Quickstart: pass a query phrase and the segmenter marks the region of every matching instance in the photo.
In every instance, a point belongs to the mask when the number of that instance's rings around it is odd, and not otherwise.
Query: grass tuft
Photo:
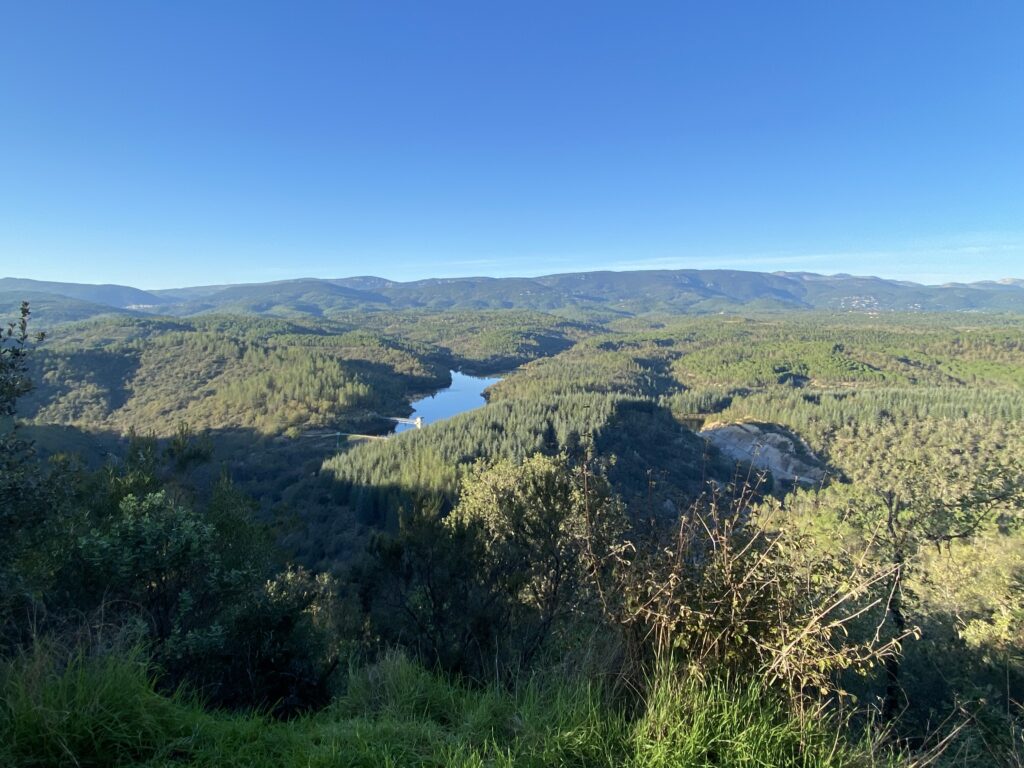
[[[632,720],[610,704],[600,688],[583,681],[533,678],[516,691],[469,688],[428,671],[401,655],[389,655],[378,664],[351,671],[347,693],[322,712],[288,722],[273,722],[260,715],[211,713],[183,693],[167,696],[156,691],[152,673],[142,654],[95,656],[78,653],[63,656],[52,649],[40,648],[0,665],[0,764],[7,766],[241,766],[289,768],[412,766],[470,768],[689,767],[850,768],[873,765],[869,750],[846,744],[835,724],[819,719],[800,720],[790,715],[774,695],[757,685],[659,675],[652,683],[646,705]]]

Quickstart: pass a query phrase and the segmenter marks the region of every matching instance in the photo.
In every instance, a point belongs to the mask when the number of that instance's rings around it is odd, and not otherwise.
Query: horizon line
[[[253,285],[285,284],[306,281],[329,282],[362,279],[380,280],[391,284],[404,285],[434,281],[505,280],[533,280],[570,275],[593,274],[686,273],[719,272],[790,277],[803,275],[826,278],[872,279],[918,286],[935,288],[992,284],[1010,284],[1024,281],[1024,278],[1011,276],[967,281],[949,281],[938,283],[927,283],[897,278],[889,278],[874,274],[858,274],[847,272],[826,273],[803,270],[776,270],[768,271],[745,269],[707,267],[695,268],[598,269],[556,272],[528,275],[505,275],[501,276],[478,274],[422,278],[410,280],[396,280],[371,274],[358,274],[339,277],[317,277],[309,275],[261,281],[257,280],[231,283],[199,283],[157,288],[143,288],[125,283],[86,283],[74,281],[49,280],[9,275],[0,277],[0,280],[23,280],[42,283],[130,288],[146,292],[153,292],[209,288],[226,288]]]

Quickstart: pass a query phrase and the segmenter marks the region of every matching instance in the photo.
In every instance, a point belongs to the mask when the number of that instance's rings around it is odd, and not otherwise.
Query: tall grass
[[[646,708],[631,731],[631,765],[646,768],[667,768],[671,766],[733,766],[740,768],[767,766],[843,767],[898,764],[873,754],[868,743],[861,748],[848,742],[839,723],[822,714],[798,717],[787,710],[774,692],[755,681],[735,683],[719,678],[679,678],[667,673],[657,677],[646,700]]]
[[[138,656],[89,658],[79,651],[63,659],[55,649],[38,648],[0,667],[2,706],[0,710],[0,753],[5,764],[49,766],[129,764],[161,754],[171,754],[190,736],[189,719],[197,711],[180,696],[165,697],[155,692],[145,663]]]
[[[847,768],[877,764],[869,751],[846,743],[837,727],[821,719],[794,719],[771,693],[754,684],[659,675],[639,711],[632,718],[610,704],[599,687],[585,682],[535,677],[515,691],[468,688],[431,673],[398,654],[350,673],[347,689],[326,711],[290,722],[275,722],[259,715],[210,713],[185,694],[163,695],[156,691],[151,671],[140,655],[92,656],[80,652],[63,656],[50,649],[39,649],[0,665],[0,764],[7,766],[252,766],[269,768],[347,766],[451,766],[462,768],[625,766],[632,768],[744,766]]]

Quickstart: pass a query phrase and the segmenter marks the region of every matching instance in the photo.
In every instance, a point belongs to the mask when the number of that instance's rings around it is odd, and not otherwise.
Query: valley
[[[400,509],[428,493],[450,509],[465,471],[477,460],[523,459],[534,452],[589,451],[613,461],[609,478],[637,515],[685,507],[709,479],[722,484],[763,472],[765,488],[783,489],[850,473],[835,449],[848,435],[881,423],[949,423],[949,419],[979,419],[1011,424],[1024,420],[1024,324],[1018,316],[994,314],[824,314],[805,311],[710,317],[653,313],[626,320],[568,322],[560,316],[521,310],[405,312],[350,314],[334,320],[243,314],[169,318],[102,318],[53,326],[32,360],[35,389],[21,401],[20,414],[38,432],[44,450],[57,453],[64,438],[49,440],[45,431],[76,429],[80,446],[94,444],[93,463],[129,448],[129,433],[169,441],[182,427],[213,442],[213,461],[192,470],[195,484],[207,488],[226,470],[258,501],[265,520],[300,519],[285,539],[304,563],[329,570],[342,568],[374,529],[395,527]],[[424,431],[392,419],[419,417],[432,426]],[[402,441],[367,441],[358,435],[380,436],[404,432]]]
[[[681,632],[692,605],[727,599],[707,594],[724,562],[672,546],[727,546],[719,531],[750,536],[759,558],[781,546],[779,557],[741,566],[778,568],[758,590],[802,582],[801,611],[819,605],[818,584],[840,589],[852,579],[875,579],[841,600],[845,641],[812,636],[842,655],[901,637],[901,690],[910,703],[901,726],[918,733],[930,702],[949,707],[976,684],[1016,686],[1024,673],[1001,649],[1018,647],[1001,632],[1024,615],[1018,583],[1022,541],[1016,516],[1024,471],[1024,315],[998,312],[822,312],[807,308],[722,314],[665,313],[656,300],[638,314],[446,309],[345,310],[330,317],[275,309],[176,316],[114,312],[66,322],[53,293],[45,339],[29,348],[25,371],[34,387],[18,399],[19,431],[55,472],[70,472],[68,497],[106,487],[97,498],[164,500],[196,509],[232,509],[231,526],[256,525],[311,601],[319,583],[330,592],[331,640],[360,655],[391,647],[452,673],[480,675],[483,651],[510,665],[529,664],[537,631],[547,655],[592,626],[614,626],[614,632]],[[514,586],[540,562],[554,569],[618,540],[609,564],[575,570],[572,598],[584,601],[553,613]],[[838,685],[880,710],[889,705],[877,670],[849,680],[838,657],[819,685]],[[676,618],[632,612],[634,590],[663,590],[662,583],[679,585],[662,597]],[[885,590],[898,589],[922,634],[914,641],[891,621]],[[937,654],[956,659],[964,672],[936,692],[925,668]],[[884,500],[901,499],[905,538],[884,535]],[[751,598],[745,610],[797,610],[797,595]],[[559,516],[574,508],[583,518],[536,521],[528,516],[542,509]],[[896,577],[886,564],[897,555],[914,563]],[[593,611],[614,593],[616,619]],[[79,538],[109,523],[72,524]],[[96,511],[84,520],[118,520],[119,512]],[[507,542],[501,526],[523,526]],[[544,594],[546,575],[529,588]],[[732,618],[715,631],[734,631]]]

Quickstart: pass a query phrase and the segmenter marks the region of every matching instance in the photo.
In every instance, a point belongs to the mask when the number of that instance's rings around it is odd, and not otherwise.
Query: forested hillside
[[[444,386],[450,369],[487,372],[507,370],[538,356],[553,354],[571,345],[586,327],[531,313],[347,316],[320,322],[232,316],[210,316],[180,320],[140,318],[105,319],[52,329],[32,361],[36,389],[21,405],[23,415],[36,422],[66,424],[92,430],[137,431],[169,436],[183,419],[196,429],[244,428],[266,435],[328,425],[344,429],[371,429],[374,416],[405,415],[409,395]]]
[[[31,359],[35,388],[19,407],[46,450],[56,450],[69,436],[46,425],[60,425],[103,438],[103,450],[116,450],[116,437],[132,432],[170,438],[182,427],[216,436],[219,455],[264,503],[305,517],[308,523],[291,538],[320,567],[327,567],[338,552],[349,552],[362,527],[393,524],[398,507],[425,493],[438,494],[445,508],[453,503],[460,476],[477,460],[567,451],[615,458],[611,473],[624,497],[650,515],[680,508],[710,477],[727,484],[740,469],[693,434],[705,424],[750,421],[787,428],[827,461],[838,435],[884,424],[971,418],[1006,424],[1022,419],[1024,374],[1024,322],[1014,319],[917,314],[892,317],[791,315],[754,319],[713,317],[579,324],[535,312],[410,312],[341,315],[337,320],[290,320],[229,315],[182,319],[120,318],[65,325],[53,330]],[[325,433],[388,434],[392,425],[382,417],[406,415],[412,396],[446,386],[451,368],[474,373],[512,372],[489,392],[490,406],[393,441],[352,443],[338,456],[324,460],[336,440],[316,437]],[[315,520],[327,521],[333,532],[326,537]]]
[[[362,756],[363,764],[486,764],[504,753],[527,765],[734,765],[748,748],[783,765],[913,765],[929,756],[952,765],[1010,764],[1021,748],[1024,641],[1024,319],[1018,316],[928,313],[609,317],[572,322],[559,315],[517,310],[341,312],[327,317],[258,315],[249,308],[236,314],[104,317],[51,326],[41,342],[15,324],[4,342],[4,434],[3,601],[5,660],[0,675],[10,703],[0,716],[1,755],[15,762],[51,748],[50,732],[84,756],[95,737],[55,714],[73,707],[62,696],[86,697],[150,740],[138,754],[159,764],[169,739],[193,760],[225,760],[225,740],[263,726],[249,715],[210,715],[172,692],[179,684],[201,692],[208,707],[286,717],[317,710],[298,727],[275,724],[259,742],[282,765],[318,749]],[[481,408],[396,436],[385,417],[408,414],[412,398],[447,386],[450,370],[503,375]],[[814,484],[773,475],[764,435],[823,470]],[[743,460],[716,448],[701,431],[737,422],[756,426]],[[106,646],[67,640],[70,625],[118,627]],[[27,614],[40,615],[51,646],[34,647]],[[129,713],[161,707],[167,718],[139,726]],[[382,291],[370,280],[351,290]]]

